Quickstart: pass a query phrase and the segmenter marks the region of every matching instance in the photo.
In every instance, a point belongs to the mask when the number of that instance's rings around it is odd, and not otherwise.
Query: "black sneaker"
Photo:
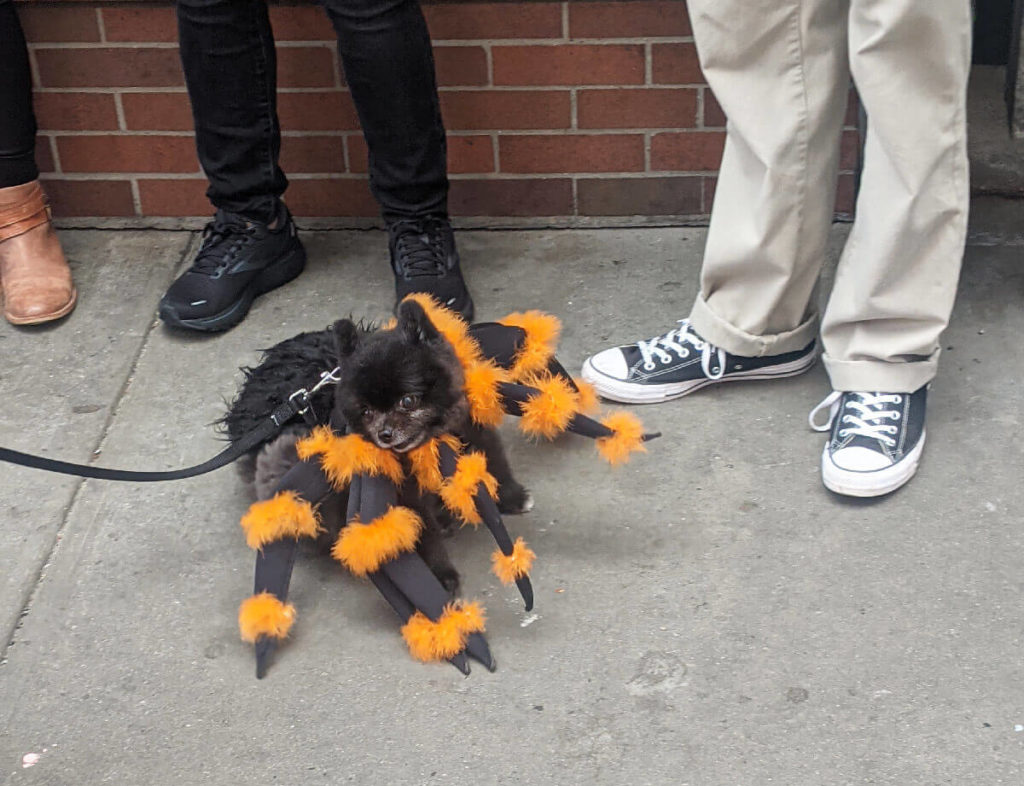
[[[833,392],[812,411],[809,417],[811,427],[818,431],[832,431],[822,456],[822,478],[826,487],[839,494],[861,497],[872,497],[890,493],[908,482],[917,470],[925,440],[925,420],[927,385],[912,393],[851,392]],[[817,414],[827,409],[829,414],[827,423],[816,423]]]
[[[256,297],[288,282],[300,274],[305,267],[306,255],[289,212],[283,203],[279,203],[278,215],[272,223],[275,228],[223,210],[218,210],[213,221],[206,226],[202,245],[191,267],[174,282],[160,301],[159,316],[167,325],[201,331],[222,331],[233,327],[244,318]]]
[[[395,277],[396,304],[409,294],[422,292],[432,295],[441,305],[460,314],[468,323],[473,320],[474,306],[460,269],[459,257],[450,223],[446,218],[428,216],[423,218],[397,220],[388,225],[390,258]]]
[[[815,345],[813,341],[801,350],[773,356],[753,357],[734,356],[703,340],[685,319],[679,321],[679,326],[664,335],[634,344],[607,349],[586,359],[582,371],[582,378],[591,384],[602,397],[615,401],[629,403],[654,403],[682,397],[703,387],[720,382],[765,379],[793,376],[802,373],[812,366],[815,360]]]

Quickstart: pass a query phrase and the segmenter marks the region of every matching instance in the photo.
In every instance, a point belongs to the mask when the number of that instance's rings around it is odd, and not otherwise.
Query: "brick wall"
[[[424,3],[434,42],[443,113],[449,136],[452,213],[464,217],[546,218],[600,221],[632,216],[702,219],[709,211],[724,138],[725,118],[701,75],[683,0],[628,0],[624,2]],[[172,4],[25,1],[18,7],[30,46],[39,123],[38,158],[58,216],[91,217],[204,216],[210,212],[193,146],[190,111],[178,60]],[[333,32],[321,9],[310,5],[272,6],[271,15],[279,50],[279,106],[283,130],[282,163],[292,183],[285,197],[296,214],[307,217],[370,217],[378,215],[366,183],[366,151],[352,104],[339,73]],[[850,127],[845,133],[838,212],[851,212],[856,134]]]

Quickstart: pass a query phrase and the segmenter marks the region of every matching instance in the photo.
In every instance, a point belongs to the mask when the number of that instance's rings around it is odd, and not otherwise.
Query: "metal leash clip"
[[[329,371],[321,372],[320,379],[311,389],[301,388],[295,391],[288,397],[288,401],[296,415],[300,415],[310,425],[316,425],[317,417],[312,405],[311,396],[328,384],[336,384],[341,381],[340,366]],[[275,417],[275,424],[280,426],[284,424],[278,423]]]

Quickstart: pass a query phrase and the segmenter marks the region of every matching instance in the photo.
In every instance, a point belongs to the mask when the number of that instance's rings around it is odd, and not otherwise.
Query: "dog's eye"
[[[418,406],[420,399],[419,395],[411,394],[403,396],[399,403],[399,405],[402,409],[411,410]]]
[[[370,418],[373,413],[373,409],[367,407],[362,410],[362,418]]]

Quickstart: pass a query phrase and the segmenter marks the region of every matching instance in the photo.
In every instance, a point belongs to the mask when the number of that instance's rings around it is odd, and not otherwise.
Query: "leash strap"
[[[205,474],[229,464],[258,445],[269,440],[279,433],[285,424],[299,414],[313,426],[317,420],[310,401],[311,395],[324,385],[337,382],[339,368],[322,374],[320,380],[310,391],[303,388],[296,391],[257,426],[216,456],[200,464],[175,470],[147,472],[115,469],[55,460],[0,447],[0,461],[56,473],[103,480],[141,482],[153,482],[177,480]]]

